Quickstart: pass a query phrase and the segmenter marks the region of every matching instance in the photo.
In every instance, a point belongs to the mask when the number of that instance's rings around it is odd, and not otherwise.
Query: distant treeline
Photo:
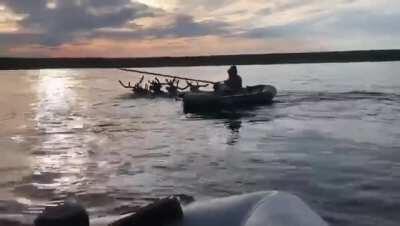
[[[5,58],[0,58],[0,70],[37,69],[60,68],[103,68],[140,67],[159,67],[182,66],[210,66],[229,65],[233,64],[240,65],[257,65],[280,64],[320,63],[366,62],[400,61],[400,50],[362,50],[360,51],[345,51],[323,52],[291,53],[252,54],[234,55],[191,56],[179,57],[156,57],[134,58]]]

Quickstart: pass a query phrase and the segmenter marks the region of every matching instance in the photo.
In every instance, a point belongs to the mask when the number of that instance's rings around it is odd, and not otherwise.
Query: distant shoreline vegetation
[[[294,53],[247,54],[235,55],[188,56],[180,57],[155,57],[133,58],[26,58],[0,57],[0,70],[14,70],[37,69],[74,68],[99,68],[146,67],[166,67],[201,66],[218,66],[235,64],[238,65],[257,65],[280,64],[296,64],[319,63],[338,63],[361,62],[373,62],[396,61],[400,61],[400,49],[398,50],[368,50],[346,51],[316,52]]]

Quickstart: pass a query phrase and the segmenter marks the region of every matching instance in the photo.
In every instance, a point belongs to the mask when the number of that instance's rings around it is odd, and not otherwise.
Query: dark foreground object
[[[80,204],[74,203],[65,203],[64,205],[52,207],[48,207],[35,219],[34,224],[36,226],[89,226],[89,217],[86,211]]]
[[[268,85],[259,85],[255,86],[249,86],[243,89],[241,92],[229,95],[230,94],[222,95],[218,94],[214,92],[190,92],[185,94],[183,98],[183,107],[185,113],[208,112],[216,112],[220,110],[231,110],[240,109],[262,105],[272,103],[273,99],[277,93],[277,91],[275,87]]]
[[[178,199],[174,198],[166,198],[158,201],[140,209],[134,214],[119,220],[110,224],[110,226],[161,226],[167,223],[170,223],[179,220],[183,219],[183,214],[180,203],[179,203]]]
[[[133,67],[158,67],[181,66],[210,66],[233,65],[248,65],[287,64],[310,63],[332,63],[355,62],[372,62],[395,61],[400,61],[400,50],[359,50],[355,51],[343,51],[321,52],[291,53],[252,54],[234,55],[195,56],[187,57],[157,57],[135,58],[5,58],[0,58],[0,70],[35,69],[58,68],[110,68]]]
[[[284,225],[289,226],[295,225],[302,226],[329,226],[299,198],[286,192],[272,191],[262,191],[258,192],[214,199],[201,202],[195,202],[185,206],[182,211],[178,198],[167,198],[156,202],[141,209],[134,214],[112,223],[110,226],[163,226],[167,225],[174,226],[248,226]],[[89,225],[87,214],[83,217],[84,221],[78,221],[80,213],[86,213],[80,205],[64,206],[58,207],[50,207],[41,214],[35,222],[35,225],[67,226],[74,226]]]

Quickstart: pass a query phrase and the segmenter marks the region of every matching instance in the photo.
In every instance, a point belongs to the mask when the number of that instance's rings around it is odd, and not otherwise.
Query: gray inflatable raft
[[[266,104],[271,103],[277,92],[276,88],[272,86],[268,85],[259,85],[255,86],[250,86],[243,88],[240,92],[232,94],[221,94],[214,92],[192,92],[186,93],[183,97],[183,108],[186,113],[205,112],[210,112],[227,109],[232,110]]]
[[[285,192],[271,191],[264,191],[259,192],[214,199],[204,201],[194,202],[186,206],[182,206],[183,214],[183,219],[179,220],[167,226],[328,226],[328,224],[299,198],[291,194]],[[95,219],[91,221],[91,225],[106,225],[118,218],[113,217]]]
[[[182,222],[174,224],[174,226],[264,226],[327,226],[327,223],[323,221],[321,217],[311,210],[300,198],[285,192],[269,191],[260,192],[221,198],[203,202],[195,202],[183,208],[184,217]]]

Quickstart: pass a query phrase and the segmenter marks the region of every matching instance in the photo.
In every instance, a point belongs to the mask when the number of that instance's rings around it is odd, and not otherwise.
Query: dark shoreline
[[[226,55],[200,56],[170,57],[156,57],[134,58],[24,58],[0,57],[0,70],[14,70],[37,69],[64,68],[110,68],[133,67],[169,67],[192,66],[219,66],[235,64],[238,65],[257,65],[280,64],[294,64],[317,63],[337,63],[360,62],[373,62],[396,61],[400,61],[400,50],[359,50],[357,51],[312,52],[302,53],[282,53],[260,54]]]

